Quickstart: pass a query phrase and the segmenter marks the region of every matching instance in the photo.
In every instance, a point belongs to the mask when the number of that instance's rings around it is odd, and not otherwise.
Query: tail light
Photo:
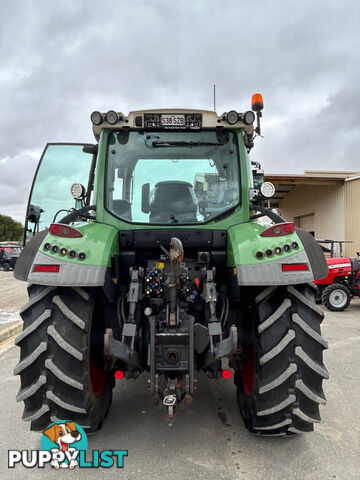
[[[231,370],[227,369],[223,369],[225,370],[222,370],[222,376],[224,379],[228,379],[231,378],[232,375]]]
[[[270,227],[263,231],[260,235],[263,237],[275,237],[287,235],[292,233],[295,231],[295,227],[294,223],[290,222],[285,222],[287,223],[282,223],[274,225]]]
[[[34,268],[34,272],[37,273],[58,273],[60,270],[60,265],[35,265]]]
[[[49,228],[49,232],[54,235],[62,237],[73,238],[81,237],[83,236],[81,232],[74,228],[64,224],[60,224],[52,223]]]
[[[297,264],[293,263],[295,264],[282,264],[282,270],[283,272],[300,271],[307,271],[308,269],[308,264],[304,263],[305,264]]]
[[[119,380],[123,379],[124,377],[124,372],[121,370],[116,370],[114,374],[115,378]]]

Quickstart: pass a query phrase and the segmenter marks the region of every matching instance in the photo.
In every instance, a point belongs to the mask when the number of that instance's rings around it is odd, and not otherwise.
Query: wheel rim
[[[90,358],[90,374],[92,389],[95,396],[101,395],[105,389],[107,382],[108,372],[103,369],[99,367],[96,361],[95,355],[91,351]]]
[[[243,360],[243,364],[241,372],[241,376],[243,389],[246,395],[250,396],[253,392],[255,380],[255,356],[253,348],[247,348],[244,352]]]
[[[339,289],[332,291],[329,297],[329,301],[331,305],[337,308],[340,308],[346,305],[347,300],[347,296],[345,292],[340,289]]]

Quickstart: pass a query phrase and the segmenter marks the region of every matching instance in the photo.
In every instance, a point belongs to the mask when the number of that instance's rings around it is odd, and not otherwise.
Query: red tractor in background
[[[329,273],[325,278],[313,282],[319,287],[318,297],[319,302],[321,301],[330,311],[344,311],[348,306],[353,296],[360,296],[360,252],[358,252],[358,258],[348,258],[344,257],[336,258],[327,258]]]

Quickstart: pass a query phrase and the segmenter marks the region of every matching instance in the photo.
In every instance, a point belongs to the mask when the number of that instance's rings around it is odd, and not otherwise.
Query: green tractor
[[[316,286],[311,282],[327,275],[327,265],[320,247],[308,233],[285,221],[269,207],[269,198],[274,192],[274,186],[266,182],[259,164],[250,161],[248,154],[260,129],[263,102],[260,94],[254,94],[251,110],[241,113],[231,111],[219,116],[213,111],[175,109],[136,111],[125,115],[115,111],[91,113],[95,144],[48,144],[43,153],[32,185],[27,212],[25,247],[16,265],[15,278],[28,282],[29,302],[20,310],[25,326],[15,342],[20,348],[20,360],[14,371],[22,379],[17,401],[25,401],[23,420],[30,422],[32,430],[40,430],[56,419],[71,419],[91,433],[100,428],[108,412],[116,379],[136,379],[142,374],[146,376],[154,404],[161,404],[169,417],[176,415],[180,401],[190,405],[195,395],[197,376],[201,371],[213,380],[234,377],[240,412],[249,431],[262,435],[292,435],[313,430],[313,424],[320,421],[319,404],[326,404],[321,381],[329,375],[323,363],[323,351],[328,345],[319,332],[324,313],[315,303]]]

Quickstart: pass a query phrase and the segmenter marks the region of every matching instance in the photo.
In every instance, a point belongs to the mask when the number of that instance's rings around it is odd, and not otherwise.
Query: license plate
[[[185,126],[185,115],[177,114],[162,114],[161,117],[161,125],[164,127],[180,127]]]

